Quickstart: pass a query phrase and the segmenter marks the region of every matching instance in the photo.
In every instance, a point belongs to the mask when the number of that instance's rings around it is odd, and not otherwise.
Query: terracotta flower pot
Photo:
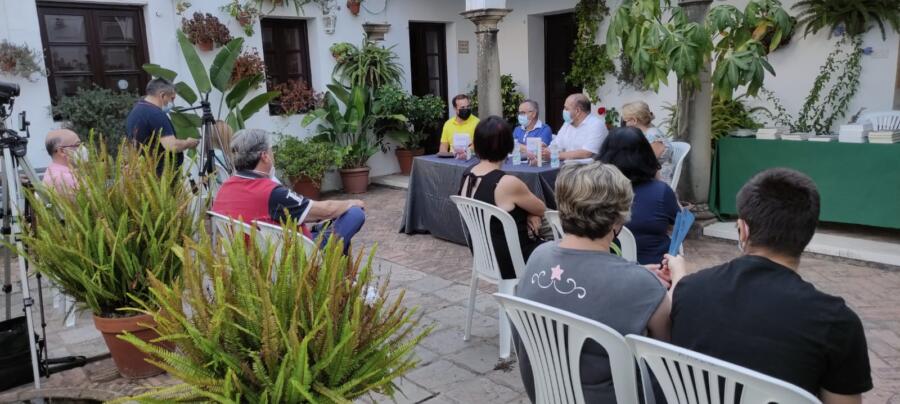
[[[199,50],[207,52],[212,51],[213,47],[213,41],[209,40],[211,41],[200,41],[200,42],[196,44]]]
[[[127,331],[144,341],[150,341],[160,336],[155,331],[142,324],[155,325],[151,316],[144,314],[135,316],[111,318],[94,316],[95,326],[101,333],[117,368],[122,376],[133,379],[149,377],[163,373],[163,370],[145,361],[148,356],[133,345],[116,337]],[[170,350],[174,349],[171,343],[159,344],[157,345]]]
[[[362,167],[364,168],[342,169],[340,171],[344,192],[352,194],[358,194],[365,193],[367,190],[369,179],[369,167]]]
[[[399,149],[396,150],[396,155],[400,168],[402,175],[410,175],[412,168],[413,161],[414,157],[424,155],[424,149],[420,148],[415,150]]]
[[[293,191],[309,199],[315,200],[319,200],[321,196],[320,186],[309,178],[304,176],[292,178],[292,185]]]
[[[348,8],[351,13],[355,16],[359,15],[361,3],[359,1],[353,0],[348,0],[347,5]]]

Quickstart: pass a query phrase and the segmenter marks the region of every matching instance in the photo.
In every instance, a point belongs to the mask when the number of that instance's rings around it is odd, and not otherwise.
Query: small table
[[[712,211],[725,215],[736,215],[736,196],[741,187],[755,174],[768,168],[783,167],[795,169],[809,175],[815,182],[820,195],[820,221],[857,224],[900,229],[900,144],[862,144],[826,142],[746,139],[727,137],[718,142],[713,166],[709,199]]]
[[[449,158],[440,158],[435,155],[415,157],[410,178],[406,203],[400,231],[407,234],[430,233],[436,237],[466,246],[466,240],[462,223],[457,208],[448,197],[458,193],[462,177],[466,169],[478,163],[477,159],[465,161]],[[549,209],[556,209],[554,186],[559,169],[547,166],[535,167],[526,164],[516,165],[506,163],[502,168],[506,173],[520,178],[536,196],[544,201]]]

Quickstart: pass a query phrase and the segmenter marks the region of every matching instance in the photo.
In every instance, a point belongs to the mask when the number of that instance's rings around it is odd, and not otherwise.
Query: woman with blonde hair
[[[628,127],[634,127],[641,130],[651,145],[661,167],[658,177],[667,184],[671,184],[674,166],[673,161],[673,150],[671,142],[659,129],[652,125],[654,115],[646,102],[639,101],[623,104],[622,111],[623,120]]]

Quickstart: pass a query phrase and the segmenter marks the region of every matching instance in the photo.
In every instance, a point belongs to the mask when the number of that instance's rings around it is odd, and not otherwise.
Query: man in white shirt
[[[601,146],[608,133],[605,123],[599,118],[591,114],[591,103],[584,94],[578,93],[568,96],[564,104],[563,117],[565,123],[550,146],[555,145],[560,149],[559,158],[562,160],[591,158],[600,151]],[[546,162],[550,157],[549,148],[543,150],[543,158]]]

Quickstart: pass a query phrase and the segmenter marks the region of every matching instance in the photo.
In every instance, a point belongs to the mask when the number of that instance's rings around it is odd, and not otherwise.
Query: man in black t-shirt
[[[176,97],[175,86],[166,80],[161,78],[152,79],[147,85],[145,97],[136,103],[126,119],[126,138],[138,145],[144,145],[157,144],[157,148],[174,153],[174,162],[177,168],[182,165],[184,150],[196,148],[199,143],[198,139],[176,139],[174,128],[167,115],[174,105],[174,101]],[[157,169],[157,175],[162,173],[164,160],[161,160]]]
[[[685,267],[680,257],[669,259],[668,265],[673,277],[673,300],[671,314],[673,344],[755,370],[796,385],[819,397],[825,403],[861,403],[861,394],[873,388],[864,331],[860,319],[840,298],[820,292],[797,273],[801,254],[813,236],[819,217],[819,194],[813,181],[802,173],[787,169],[771,169],[755,175],[740,191],[737,198],[739,247],[744,255],[727,263],[681,278]]]

